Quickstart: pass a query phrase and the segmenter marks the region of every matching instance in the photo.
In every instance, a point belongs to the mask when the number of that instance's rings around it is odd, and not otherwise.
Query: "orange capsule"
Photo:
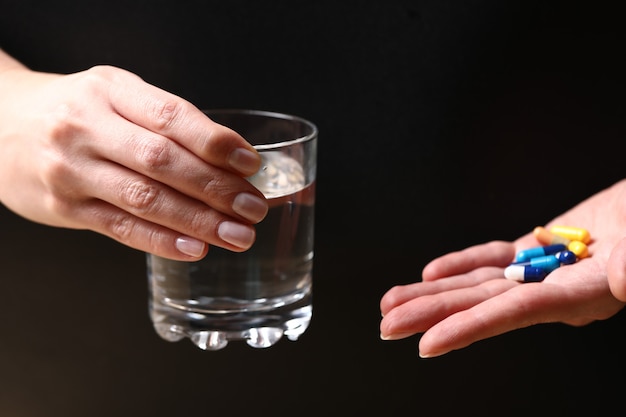
[[[570,244],[571,240],[556,234],[552,233],[543,227],[538,226],[532,231],[535,237],[541,244],[546,245],[562,244],[566,245],[566,246]]]
[[[591,240],[589,232],[585,229],[576,227],[565,226],[555,225],[550,228],[550,232],[557,235],[561,236],[573,241],[574,240],[582,242],[588,244]]]

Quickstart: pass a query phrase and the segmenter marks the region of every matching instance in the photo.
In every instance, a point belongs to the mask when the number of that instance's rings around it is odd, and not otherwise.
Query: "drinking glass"
[[[256,225],[256,241],[248,251],[237,253],[213,245],[204,259],[194,262],[175,261],[150,254],[146,254],[149,286],[149,312],[156,331],[163,339],[173,342],[188,338],[202,350],[218,350],[226,347],[229,341],[244,340],[252,347],[263,348],[272,346],[284,336],[294,342],[306,331],[312,317],[312,276],[314,252],[314,217],[318,129],[309,121],[292,115],[257,110],[217,109],[204,111],[213,120],[238,132],[256,148],[262,159],[261,169],[248,180],[264,194],[269,203],[269,211],[265,219]]]

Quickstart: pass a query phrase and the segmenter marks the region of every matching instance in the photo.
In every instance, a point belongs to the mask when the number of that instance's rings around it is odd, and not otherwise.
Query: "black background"
[[[427,361],[417,356],[418,335],[402,341],[379,340],[379,299],[390,286],[419,280],[422,266],[435,256],[492,239],[514,239],[624,176],[623,138],[626,132],[623,16],[612,2],[478,1],[177,1],[62,1],[0,0],[0,46],[33,69],[66,73],[79,71],[97,64],[111,64],[133,71],[145,80],[190,100],[200,108],[241,107],[292,113],[314,121],[320,130],[317,200],[313,322],[298,342],[283,341],[263,351],[236,343],[219,352],[203,352],[187,341],[169,343],[159,339],[149,323],[144,255],[92,232],[56,229],[31,223],[4,209],[0,212],[0,416],[212,416],[362,415],[367,412],[388,415],[565,415],[621,409],[626,365],[626,313],[580,328],[551,323],[515,331]]]

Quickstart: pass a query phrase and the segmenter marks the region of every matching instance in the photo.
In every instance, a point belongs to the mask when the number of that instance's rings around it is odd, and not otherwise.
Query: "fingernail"
[[[250,193],[241,193],[234,199],[232,208],[235,212],[253,223],[258,223],[266,216],[268,209],[268,205],[266,201]]]
[[[243,249],[247,249],[254,243],[255,237],[255,232],[252,227],[239,224],[234,222],[224,221],[218,226],[218,236],[225,241],[233,245]]]
[[[397,340],[406,338],[411,336],[415,334],[416,333],[412,333],[409,332],[405,333],[397,333],[386,335],[381,333],[379,337],[383,340]]]
[[[448,351],[440,352],[428,353],[424,353],[420,351],[419,353],[419,357],[425,359],[432,358],[444,355],[444,354],[448,353]]]
[[[229,165],[233,168],[245,175],[248,176],[252,175],[258,171],[261,162],[260,158],[258,154],[243,148],[238,148],[231,152],[228,161]]]
[[[178,250],[182,253],[192,257],[200,257],[204,253],[205,247],[205,243],[196,239],[187,236],[183,236],[176,239],[175,245]]]

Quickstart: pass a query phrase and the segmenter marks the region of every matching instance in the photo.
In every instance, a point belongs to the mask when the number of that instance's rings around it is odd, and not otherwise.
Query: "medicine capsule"
[[[560,243],[558,244],[535,247],[519,251],[516,255],[515,262],[524,262],[536,257],[553,254],[566,250],[567,248],[565,244]]]
[[[582,242],[588,244],[591,240],[589,232],[585,229],[576,227],[562,226],[552,226],[550,229],[550,233],[566,238],[570,240],[574,240]]]
[[[584,258],[588,256],[588,249],[586,244],[582,242],[578,241],[572,241],[567,245],[567,249],[575,254],[577,258],[581,259]]]
[[[567,265],[575,263],[577,259],[577,257],[572,251],[566,250],[565,251],[561,251],[554,254],[555,258],[558,260],[561,265]]]
[[[543,268],[526,265],[518,265],[512,264],[505,268],[504,273],[505,278],[521,282],[538,282],[543,280],[547,276],[548,272]]]
[[[511,264],[512,265],[528,266],[537,267],[541,268],[548,272],[550,272],[558,268],[561,264],[557,257],[553,254],[551,255],[547,255],[533,258],[528,261],[523,262],[519,262]]]
[[[568,245],[571,241],[571,240],[559,235],[554,234],[549,231],[543,227],[538,226],[532,231],[535,237],[541,244],[546,245],[561,244]]]

